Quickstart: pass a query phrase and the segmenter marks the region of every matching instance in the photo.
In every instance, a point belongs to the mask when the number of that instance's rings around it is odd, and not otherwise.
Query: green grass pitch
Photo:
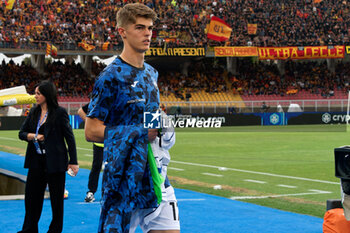
[[[326,199],[340,199],[339,179],[334,176],[334,148],[350,144],[350,136],[343,127],[335,130],[331,127],[321,126],[294,126],[272,127],[251,126],[249,127],[231,127],[220,130],[176,130],[176,144],[170,151],[172,158],[168,171],[169,178],[175,187],[207,193],[293,212],[322,217],[326,210]],[[25,154],[26,142],[18,140],[18,131],[0,131],[0,150],[17,154]],[[90,168],[92,159],[92,144],[85,141],[83,130],[74,130],[76,138],[78,155],[80,166],[84,168]]]

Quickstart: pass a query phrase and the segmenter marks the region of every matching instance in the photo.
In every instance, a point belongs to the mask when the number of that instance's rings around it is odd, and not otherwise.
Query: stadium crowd
[[[243,95],[275,95],[279,96],[294,95],[300,91],[304,91],[321,96],[325,98],[334,96],[334,90],[348,92],[350,89],[349,83],[350,81],[349,77],[350,67],[344,63],[336,63],[335,73],[330,72],[327,67],[327,63],[325,62],[320,63],[311,61],[307,62],[297,62],[287,61],[285,67],[285,74],[281,76],[275,64],[253,63],[245,62],[240,64],[239,67],[240,75],[231,75],[229,77],[233,92]]]
[[[300,62],[288,61],[285,65],[285,74],[281,76],[275,64],[270,64],[263,62],[254,63],[249,59],[245,59],[239,60],[237,69],[238,73],[234,74],[228,73],[223,60],[217,59],[203,59],[199,61],[193,60],[186,72],[179,72],[178,69],[169,69],[166,67],[159,67],[155,66],[159,71],[158,85],[162,96],[174,95],[179,100],[189,100],[194,92],[203,91],[210,93],[229,92],[246,96],[253,95],[271,95],[282,96],[293,95],[301,91],[312,93],[325,98],[333,96],[335,91],[339,91],[346,92],[350,91],[350,68],[347,63],[340,63],[336,64],[335,73],[329,72],[326,62]],[[82,68],[79,63],[63,63],[59,61],[53,62],[48,62],[45,66],[45,74],[40,74],[33,68],[24,62],[20,65],[17,65],[12,62],[6,63],[3,61],[0,66],[0,89],[21,85],[26,85],[28,92],[34,92],[34,85],[43,79],[50,79],[56,84],[59,96],[64,97],[88,97],[92,90],[95,79],[105,66],[103,63],[93,61],[92,66],[92,74],[88,75]]]
[[[100,63],[93,62],[92,69],[92,74],[89,76],[82,68],[79,63],[75,63],[69,64],[67,61],[64,65],[61,61],[49,62],[45,66],[45,74],[41,74],[34,68],[24,62],[20,66],[11,61],[7,63],[3,60],[0,66],[0,90],[5,88],[25,85],[28,92],[30,93],[34,93],[35,85],[39,83],[41,80],[48,79],[52,80],[55,84],[57,88],[58,95],[62,97],[66,96],[69,97],[87,97],[92,90],[95,78],[102,70],[106,66]]]
[[[350,27],[350,6],[348,1],[328,0],[319,1],[311,0],[294,1],[290,0],[271,0],[267,1],[259,0],[251,0],[247,1],[237,0],[230,1],[226,0],[114,0],[99,1],[95,0],[69,0],[28,0],[16,1],[11,11],[5,8],[6,1],[2,0],[0,11],[0,47],[11,48],[43,49],[47,42],[52,43],[60,49],[77,50],[80,42],[91,45],[96,46],[95,50],[101,50],[105,42],[110,42],[109,47],[103,48],[115,50],[121,46],[122,41],[117,35],[115,17],[117,12],[124,4],[132,2],[143,2],[156,11],[160,15],[154,31],[152,46],[154,47],[166,45],[172,47],[195,47],[223,45],[242,46],[252,45],[257,46],[290,46],[323,45],[349,45]],[[216,16],[224,20],[232,29],[231,38],[226,42],[219,42],[207,39],[206,33],[211,16]],[[247,24],[257,24],[256,34],[248,35]]]

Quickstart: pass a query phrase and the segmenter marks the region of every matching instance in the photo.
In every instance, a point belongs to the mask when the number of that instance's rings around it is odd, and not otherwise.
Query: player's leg
[[[143,220],[140,224],[141,228],[143,232],[154,233],[179,233],[180,231],[179,212],[176,198],[174,193],[174,189],[171,186],[166,189],[167,195],[167,200],[165,201],[163,200],[158,208],[148,213],[145,212]]]
[[[96,191],[98,186],[98,182],[101,169],[102,165],[103,157],[103,147],[96,146],[94,143],[93,148],[93,159],[92,166],[89,177],[88,187],[89,191],[93,192],[94,194]]]

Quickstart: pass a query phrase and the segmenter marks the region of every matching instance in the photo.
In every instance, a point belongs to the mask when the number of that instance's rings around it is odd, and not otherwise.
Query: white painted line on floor
[[[222,177],[224,175],[210,173],[200,173],[204,175],[219,177]]]
[[[4,137],[0,137],[0,139],[14,141],[22,141],[20,139],[8,138]]]
[[[332,193],[333,192],[320,190],[312,189],[307,190],[310,191],[322,194],[324,193],[324,194],[328,193]]]
[[[84,156],[90,157],[94,156],[91,154],[84,154]]]
[[[297,188],[297,186],[286,185],[282,184],[278,184],[277,186],[287,188]]]
[[[244,179],[244,181],[249,182],[263,184],[267,183],[264,181],[254,180],[248,179]]]
[[[321,191],[323,192],[308,192],[304,193],[286,194],[271,195],[263,196],[238,196],[230,197],[230,199],[235,200],[253,199],[257,199],[274,198],[280,197],[293,196],[298,196],[311,195],[324,194],[328,194],[333,192],[325,191]]]
[[[232,171],[248,173],[262,175],[277,177],[284,178],[299,180],[315,182],[322,183],[339,185],[339,182],[334,182],[322,180],[312,179],[308,178],[298,177],[283,175],[269,173],[261,172],[246,170],[231,168],[227,168],[227,170],[231,170]],[[173,160],[170,162],[175,163],[189,165],[196,166],[213,168],[218,169],[220,168],[220,166],[216,166],[203,164],[193,163],[188,162],[176,161]]]
[[[179,171],[184,171],[184,169],[176,168],[172,167],[168,167],[168,169]]]
[[[82,150],[93,151],[93,149],[89,149],[85,148],[77,147],[77,149]]]

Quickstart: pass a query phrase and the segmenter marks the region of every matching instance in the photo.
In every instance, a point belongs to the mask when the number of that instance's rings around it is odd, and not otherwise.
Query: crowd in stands
[[[47,42],[54,44],[60,49],[77,50],[80,42],[96,46],[95,50],[101,50],[104,42],[110,42],[109,50],[115,50],[120,47],[122,42],[117,32],[115,19],[117,11],[126,3],[137,2],[143,2],[156,11],[159,17],[154,31],[152,46],[162,46],[183,47],[229,45],[234,46],[295,46],[318,45],[349,45],[350,27],[350,6],[348,1],[330,0],[317,1],[313,0],[264,0],[162,0],[84,0],[26,0],[16,1],[12,10],[5,9],[6,0],[0,0],[0,47],[5,47],[34,49],[44,49]],[[232,29],[231,38],[226,42],[218,42],[207,39],[207,28],[212,15],[224,20]],[[257,34],[250,35],[247,30],[248,24],[257,24]]]
[[[92,90],[95,78],[102,70],[106,66],[101,63],[93,62],[92,69],[92,74],[88,75],[82,68],[79,63],[75,63],[69,64],[67,61],[64,65],[61,61],[53,62],[48,62],[45,66],[45,74],[41,74],[29,64],[22,62],[20,66],[11,61],[7,63],[3,60],[0,67],[0,90],[6,88],[24,85],[29,93],[34,94],[35,85],[39,83],[41,80],[48,79],[52,80],[55,84],[57,88],[58,94],[61,97],[88,97]]]
[[[204,60],[192,63],[185,72],[181,72],[174,70],[159,70],[159,75],[158,84],[160,91],[161,95],[167,96],[172,93],[180,100],[189,100],[193,92],[202,90],[209,93],[227,92],[227,86],[225,81],[225,77],[227,77],[227,73],[223,67],[219,66],[212,58],[208,60]]]
[[[326,62],[297,61],[289,61],[285,63],[285,73],[281,75],[275,63],[259,62],[254,62],[250,59],[244,59],[238,60],[237,69],[237,74],[228,73],[223,59],[211,58],[199,60],[192,60],[188,68],[179,72],[179,69],[170,69],[167,67],[156,67],[159,71],[158,85],[162,96],[174,95],[178,101],[185,100],[191,100],[191,97],[194,92],[203,91],[209,93],[228,93],[239,94],[243,96],[254,96],[258,95],[265,96],[271,95],[283,97],[296,94],[302,91],[314,94],[321,97],[327,98],[333,96],[335,91],[347,93],[350,89],[350,68],[349,63],[337,63],[334,74],[328,70]],[[48,62],[45,66],[45,74],[40,74],[33,68],[24,62],[20,65],[17,65],[12,62],[6,64],[3,60],[0,67],[0,89],[22,85],[26,86],[29,93],[34,93],[34,85],[43,79],[51,79],[56,85],[58,89],[58,93],[60,97],[88,97],[92,90],[95,79],[105,66],[103,63],[93,61],[92,66],[92,72],[90,76],[83,70],[79,63]]]
[[[319,95],[325,98],[334,96],[335,90],[342,91],[347,93],[350,89],[349,83],[350,81],[350,68],[348,63],[337,63],[335,69],[335,73],[333,73],[328,70],[326,61],[322,62],[296,62],[288,61],[285,65],[285,74],[281,76],[275,64],[270,64],[246,62],[241,62],[238,69],[240,74],[236,75],[229,75],[229,77],[233,92],[246,96],[253,95],[275,95],[280,96],[293,95],[301,91],[305,91],[314,94]]]

